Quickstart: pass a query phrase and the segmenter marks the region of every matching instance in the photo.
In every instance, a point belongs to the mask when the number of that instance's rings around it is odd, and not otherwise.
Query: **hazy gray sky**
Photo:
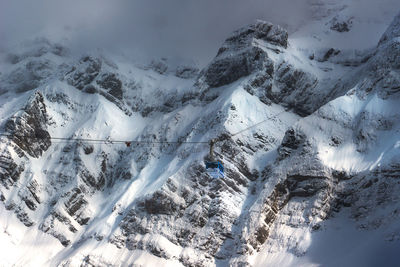
[[[257,19],[262,19],[283,24],[288,22],[295,23],[303,18],[305,13],[305,0],[135,0],[70,0],[66,1],[54,0],[0,0],[0,37],[4,45],[17,42],[41,35],[51,35],[59,39],[64,36],[72,39],[75,45],[84,49],[89,49],[93,47],[135,50],[147,54],[161,54],[200,58],[214,55],[219,46],[230,32]]]
[[[5,46],[31,38],[39,36],[52,36],[56,39],[68,38],[75,48],[85,50],[96,48],[123,50],[156,57],[162,55],[189,57],[206,60],[214,56],[218,48],[224,40],[233,30],[252,22],[256,19],[262,19],[288,27],[297,25],[308,18],[308,0],[65,0],[0,0],[0,34],[1,46]],[[371,3],[377,0],[350,0]]]

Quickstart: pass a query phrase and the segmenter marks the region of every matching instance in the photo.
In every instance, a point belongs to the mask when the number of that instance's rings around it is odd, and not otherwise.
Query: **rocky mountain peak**
[[[43,96],[38,90],[34,95],[23,110],[8,120],[5,125],[6,131],[13,136],[13,140],[16,145],[33,157],[38,158],[51,146],[50,135],[47,130],[48,116],[46,110],[46,105],[45,105]]]
[[[252,44],[253,39],[257,39],[265,41],[274,45],[280,46],[287,49],[288,41],[288,35],[287,31],[280,26],[272,24],[272,23],[260,20],[257,20],[255,23],[248,25],[233,32],[231,36],[227,38],[222,46],[218,51],[217,56],[225,52],[240,50],[246,48]]]
[[[286,48],[288,43],[288,32],[281,27],[264,21],[259,20],[254,23],[249,25],[234,32],[231,37],[227,38],[219,50],[216,56],[209,66],[203,72],[203,78],[206,84],[210,87],[218,87],[229,84],[258,70],[269,68],[264,65],[271,65],[268,59],[268,55],[255,40],[260,40],[281,48]],[[280,51],[278,47],[275,52]]]
[[[387,42],[399,37],[400,37],[400,12],[393,20],[389,27],[387,29],[382,36],[379,42],[379,46],[380,45]]]
[[[33,48],[9,58],[0,77],[0,127],[5,133],[0,139],[0,246],[8,249],[0,258],[0,265],[49,266],[119,266],[123,265],[166,266],[271,266],[326,265],[342,251],[358,244],[380,253],[385,246],[396,263],[399,244],[400,192],[400,113],[399,109],[400,79],[399,66],[400,42],[387,42],[398,35],[398,16],[387,31],[387,38],[365,59],[356,64],[342,65],[330,60],[314,60],[295,37],[289,47],[287,30],[267,22],[258,21],[235,32],[225,41],[215,57],[196,79],[197,69],[188,64],[170,64],[162,58],[145,67],[114,57],[115,62],[98,55],[63,56],[53,45],[44,45],[47,49]],[[215,180],[208,175],[205,166],[210,138],[217,138],[214,154],[224,165],[225,177]],[[367,253],[353,255],[350,250],[342,254],[355,259],[338,265],[365,266],[369,254],[380,262],[385,256]],[[329,54],[336,53],[334,48],[323,47]],[[344,238],[333,243],[332,236]],[[347,55],[337,52],[345,61]],[[348,240],[350,245],[342,248]]]

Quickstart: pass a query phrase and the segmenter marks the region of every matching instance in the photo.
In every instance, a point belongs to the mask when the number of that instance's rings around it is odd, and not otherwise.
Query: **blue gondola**
[[[224,168],[221,162],[217,161],[215,162],[207,162],[205,163],[206,167],[206,172],[213,178],[224,178]]]

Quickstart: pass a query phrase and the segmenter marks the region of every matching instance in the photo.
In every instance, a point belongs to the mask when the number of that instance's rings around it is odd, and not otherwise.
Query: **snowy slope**
[[[1,55],[0,74],[0,131],[14,137],[0,137],[0,248],[8,253],[0,256],[0,265],[35,266],[118,266],[131,264],[149,266],[255,266],[278,265],[283,266],[396,265],[399,242],[399,201],[400,153],[399,68],[400,48],[398,15],[389,27],[387,19],[367,20],[371,14],[357,13],[359,3],[348,6],[338,3],[315,2],[315,19],[289,36],[283,28],[260,20],[235,32],[224,42],[213,61],[202,70],[187,62],[180,64],[163,59],[141,64],[102,53],[75,56],[65,47],[44,39],[38,39]],[[226,178],[213,180],[205,173],[204,164],[208,151],[207,141],[217,137],[216,156],[225,164]],[[371,25],[375,27],[367,42],[343,42],[351,35],[370,36],[363,31]],[[132,141],[129,147],[123,141]]]

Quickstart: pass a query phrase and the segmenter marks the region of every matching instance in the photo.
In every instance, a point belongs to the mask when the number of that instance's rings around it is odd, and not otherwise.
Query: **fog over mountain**
[[[253,22],[257,19],[265,20],[283,26],[291,33],[313,18],[312,8],[319,1],[305,0],[251,0],[247,1],[237,0],[205,0],[201,1],[189,0],[171,0],[125,1],[87,0],[57,1],[46,0],[32,1],[26,0],[16,1],[0,0],[0,34],[2,41],[1,46],[13,44],[38,36],[51,36],[56,39],[67,38],[72,42],[72,46],[78,50],[91,50],[95,47],[110,50],[122,50],[127,54],[193,58],[200,61],[204,64],[212,58],[223,41],[232,31],[242,26]],[[357,8],[360,13],[369,13],[369,18],[389,21],[394,15],[398,1],[388,0],[379,1],[367,0],[352,0],[352,4]],[[374,11],[384,9],[385,17],[376,17]]]
[[[60,266],[64,267],[115,266],[255,267],[274,266],[398,266],[400,244],[400,0],[287,0],[281,1],[235,0],[61,1],[0,1],[0,266]]]

